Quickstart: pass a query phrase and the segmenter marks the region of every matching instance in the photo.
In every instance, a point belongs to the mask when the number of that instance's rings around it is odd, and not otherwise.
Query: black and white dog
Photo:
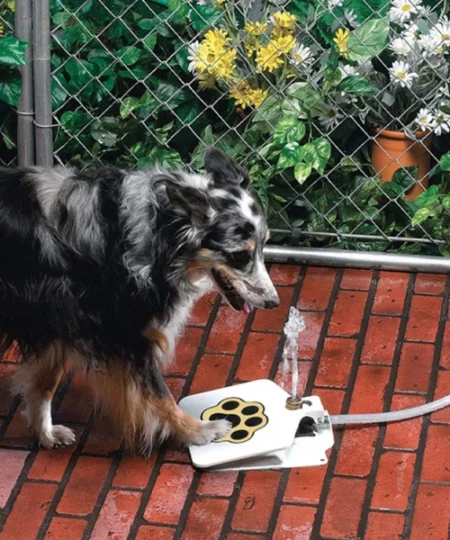
[[[274,309],[279,303],[278,295],[264,266],[262,250],[269,234],[261,211],[251,194],[248,173],[219,151],[211,148],[205,156],[206,175],[156,169],[139,172],[108,168],[83,173],[69,168],[0,170],[0,345],[3,351],[15,343],[24,358],[15,378],[15,390],[25,398],[25,418],[43,446],[49,448],[74,442],[74,434],[69,428],[52,424],[51,402],[62,375],[73,367],[85,370],[99,404],[106,406],[118,424],[129,447],[139,443],[144,451],[149,451],[156,433],[163,439],[172,434],[184,444],[205,444],[226,433],[230,426],[225,420],[202,422],[181,412],[161,377],[161,369],[172,359],[176,341],[196,300],[215,286],[228,304],[237,310],[251,311],[253,307]]]

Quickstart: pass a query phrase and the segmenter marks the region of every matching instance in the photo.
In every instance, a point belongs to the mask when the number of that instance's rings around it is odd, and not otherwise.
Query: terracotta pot
[[[413,140],[409,138],[402,132],[378,129],[375,132],[375,139],[372,146],[372,162],[375,169],[383,182],[389,182],[392,178],[396,170],[402,167],[417,166],[418,168],[417,182],[412,188],[406,197],[407,201],[414,199],[419,195],[428,187],[428,175],[431,166],[429,149],[432,141],[432,133],[420,131],[416,133],[417,140]]]

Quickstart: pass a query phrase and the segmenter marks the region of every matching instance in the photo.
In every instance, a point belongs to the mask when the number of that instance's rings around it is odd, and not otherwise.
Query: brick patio
[[[0,540],[137,539],[141,540],[196,539],[254,540],[258,539],[295,540],[313,539],[420,540],[447,539],[450,517],[450,409],[434,413],[431,418],[417,419],[395,425],[335,430],[336,442],[327,467],[288,471],[202,474],[191,469],[187,455],[171,447],[161,449],[150,461],[123,456],[119,450],[120,442],[108,429],[108,420],[93,417],[91,400],[81,377],[76,376],[61,389],[55,402],[57,419],[75,428],[79,440],[75,448],[53,451],[39,450],[24,428],[20,414],[20,403],[12,401],[4,388],[18,361],[11,352],[0,364]],[[287,266],[273,266],[270,271],[283,303],[274,312],[256,312],[247,317],[220,305],[218,298],[210,297],[198,304],[179,347],[176,362],[166,378],[176,398],[242,381],[269,377],[276,380],[283,341],[281,333],[290,304],[302,309],[308,325],[300,340],[300,392],[319,394],[331,414],[381,411],[414,406],[450,393],[450,360],[449,283],[445,276]]]

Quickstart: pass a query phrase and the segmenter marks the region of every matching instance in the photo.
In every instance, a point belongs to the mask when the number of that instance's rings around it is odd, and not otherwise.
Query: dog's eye
[[[243,251],[238,251],[229,253],[227,254],[227,258],[230,263],[234,265],[244,265],[249,262],[250,256],[248,251],[246,250],[241,250]]]

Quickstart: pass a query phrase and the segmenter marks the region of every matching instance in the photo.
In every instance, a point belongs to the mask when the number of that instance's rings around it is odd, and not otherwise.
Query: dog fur
[[[225,434],[230,427],[226,421],[202,422],[187,415],[176,405],[160,373],[173,357],[176,343],[195,301],[214,286],[232,307],[249,311],[254,307],[271,308],[279,304],[278,296],[264,266],[262,250],[268,235],[264,217],[251,192],[247,173],[220,151],[211,148],[206,154],[205,175],[159,169],[143,171],[127,171],[111,167],[84,172],[62,167],[47,169],[0,170],[0,345],[3,352],[16,343],[24,360],[15,377],[15,390],[23,396],[26,409],[25,416],[41,445],[48,448],[74,443],[74,434],[69,428],[52,424],[51,402],[62,376],[71,368],[85,370],[98,404],[109,410],[130,448],[138,444],[149,453],[156,435],[162,440],[172,434],[184,444],[205,444]]]

